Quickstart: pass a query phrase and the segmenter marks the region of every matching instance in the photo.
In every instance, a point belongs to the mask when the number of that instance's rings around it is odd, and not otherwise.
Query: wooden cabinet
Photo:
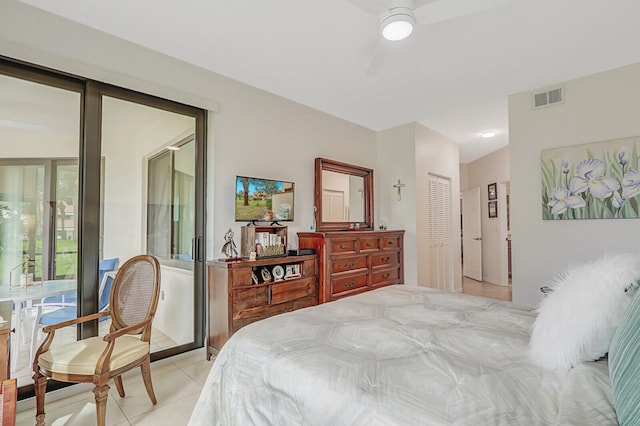
[[[250,257],[250,252],[256,252],[258,258],[277,257],[281,257],[286,254],[288,230],[286,226],[263,226],[249,225],[241,227],[241,257],[246,259]]]
[[[207,358],[218,352],[231,335],[242,327],[256,321],[278,314],[318,304],[318,255],[306,255],[263,259],[252,261],[213,261],[208,263],[208,323]]]
[[[404,231],[346,231],[324,232],[304,232],[298,233],[299,248],[313,248],[319,256],[319,303],[323,303],[383,286],[402,283],[404,278],[403,269],[403,239]]]
[[[0,303],[0,316],[5,321],[0,324],[0,383],[10,377],[10,342],[11,320],[13,305],[13,301],[4,301]]]

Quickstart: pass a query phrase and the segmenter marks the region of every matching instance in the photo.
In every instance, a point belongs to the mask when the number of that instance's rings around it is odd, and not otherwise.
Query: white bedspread
[[[531,326],[535,315],[532,310],[505,302],[408,286],[391,286],[334,302],[285,314],[255,323],[240,330],[225,345],[216,359],[190,420],[189,425],[467,425],[617,425],[617,420],[613,405],[606,361],[586,363],[563,375],[549,373],[529,363],[527,351]]]

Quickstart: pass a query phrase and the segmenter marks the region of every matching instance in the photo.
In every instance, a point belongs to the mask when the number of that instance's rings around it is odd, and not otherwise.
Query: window
[[[148,161],[147,228],[147,253],[163,259],[173,259],[181,261],[192,261],[192,242],[194,235],[195,173],[194,169],[195,145],[193,134],[176,144],[172,145],[162,152],[152,157]]]

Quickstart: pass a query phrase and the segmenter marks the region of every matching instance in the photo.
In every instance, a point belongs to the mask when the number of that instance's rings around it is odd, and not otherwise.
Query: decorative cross
[[[397,183],[392,186],[397,189],[397,193],[398,201],[401,201],[401,189],[407,185],[403,184],[402,184],[400,179],[399,178]]]

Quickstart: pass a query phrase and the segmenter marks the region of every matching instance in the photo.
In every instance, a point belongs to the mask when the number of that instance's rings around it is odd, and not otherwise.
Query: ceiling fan
[[[507,4],[515,0],[347,0],[366,12],[380,18],[380,25],[381,35],[365,74],[370,75],[376,74],[384,62],[389,48],[391,48],[393,43],[409,37],[416,25],[425,25],[439,22]]]

